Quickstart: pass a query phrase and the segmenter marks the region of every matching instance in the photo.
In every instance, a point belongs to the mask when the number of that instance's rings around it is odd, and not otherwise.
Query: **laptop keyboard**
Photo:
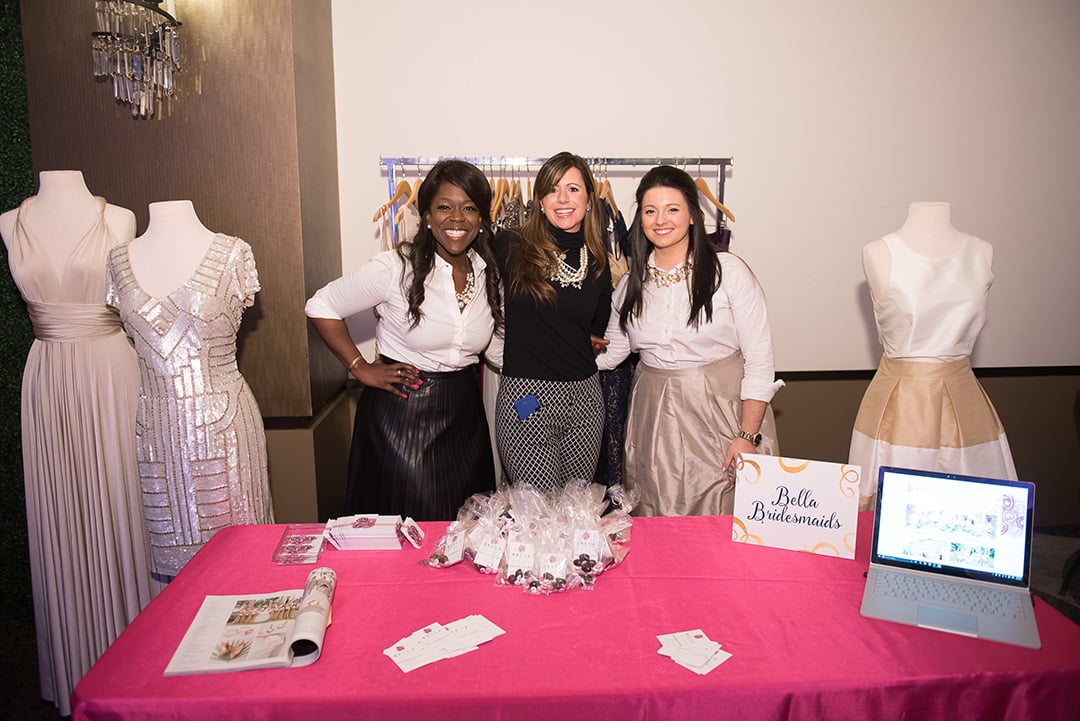
[[[919,602],[929,602],[949,605],[965,609],[975,613],[1011,618],[1021,618],[1023,614],[1022,602],[1023,594],[968,584],[910,574],[879,570],[875,573],[876,581],[873,592],[879,595],[904,599]]]

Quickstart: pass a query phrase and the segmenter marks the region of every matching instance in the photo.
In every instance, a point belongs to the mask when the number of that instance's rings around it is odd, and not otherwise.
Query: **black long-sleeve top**
[[[604,269],[599,277],[594,278],[591,270],[586,275],[579,289],[572,286],[562,287],[558,281],[549,281],[556,292],[556,305],[539,304],[530,296],[512,297],[509,292],[508,269],[519,261],[520,237],[511,230],[498,233],[495,244],[503,278],[506,285],[503,374],[512,377],[562,381],[585,380],[597,371],[590,335],[603,336],[611,310],[611,275],[605,258],[600,259]],[[565,252],[566,262],[570,267],[577,267],[580,249],[584,243],[584,231],[570,234],[553,227],[548,229],[559,248]]]

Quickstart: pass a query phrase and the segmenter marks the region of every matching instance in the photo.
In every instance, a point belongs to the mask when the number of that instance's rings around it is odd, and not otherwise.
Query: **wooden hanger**
[[[405,212],[407,208],[416,206],[418,192],[423,182],[423,178],[418,178],[414,183],[410,192],[410,195],[406,201],[406,202],[400,205],[395,216],[395,224],[399,224],[403,220]]]
[[[700,177],[695,179],[695,184],[701,194],[721,212],[730,222],[735,222],[735,217],[730,210],[719,201],[713,194],[706,180]]]
[[[397,202],[403,198],[407,197],[412,190],[412,186],[407,181],[403,180],[398,183],[392,196],[389,201],[380,207],[373,216],[372,222],[376,222]]]
[[[508,195],[509,187],[509,181],[504,177],[500,177],[495,184],[494,197],[491,208],[491,221],[494,222],[497,218],[503,202]]]
[[[600,184],[600,188],[598,192],[598,198],[604,201],[608,204],[615,215],[620,215],[620,212],[616,203],[612,188],[609,180],[606,177]]]

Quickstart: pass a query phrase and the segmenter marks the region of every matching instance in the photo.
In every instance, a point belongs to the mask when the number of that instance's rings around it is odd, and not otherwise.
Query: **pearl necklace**
[[[585,279],[588,269],[588,253],[586,247],[582,245],[579,252],[579,264],[577,268],[572,267],[566,263],[566,253],[557,256],[559,263],[556,270],[550,277],[551,280],[559,283],[561,287],[565,288],[571,286],[577,289],[581,289],[583,280]]]
[[[463,289],[456,293],[457,303],[459,307],[459,311],[463,312],[465,308],[474,295],[476,289],[475,276],[474,272],[470,267]]]
[[[663,271],[650,264],[647,267],[650,277],[655,284],[660,287],[668,287],[684,280],[689,276],[693,266],[692,262],[688,260],[685,263],[670,271]]]

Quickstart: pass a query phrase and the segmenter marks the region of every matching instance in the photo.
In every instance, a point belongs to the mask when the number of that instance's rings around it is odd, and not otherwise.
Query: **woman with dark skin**
[[[494,489],[495,475],[478,375],[479,358],[502,327],[500,280],[491,252],[491,187],[481,171],[465,161],[451,160],[437,162],[420,186],[417,199],[424,216],[415,238],[377,255],[356,270],[322,288],[309,300],[305,310],[314,328],[354,377],[366,386],[357,407],[346,497],[347,513],[397,514],[420,520],[451,520],[470,494]],[[381,356],[369,362],[360,354],[344,319],[372,308],[378,319],[376,338]]]

